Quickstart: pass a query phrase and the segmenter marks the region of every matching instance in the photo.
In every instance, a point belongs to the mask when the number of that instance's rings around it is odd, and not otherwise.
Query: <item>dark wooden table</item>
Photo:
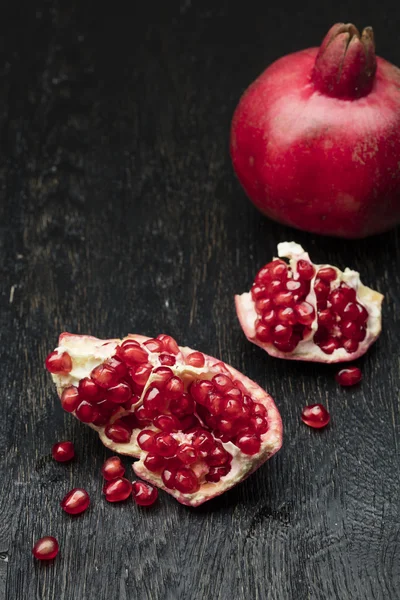
[[[400,597],[399,430],[399,232],[359,242],[343,242],[300,233],[264,219],[248,201],[233,174],[228,153],[229,120],[241,93],[263,68],[281,55],[319,42],[331,24],[341,19],[375,27],[379,54],[400,65],[399,11],[382,2],[365,2],[363,12],[338,6],[326,8],[316,1],[290,10],[286,2],[247,1],[241,4],[215,0],[133,3],[131,16],[116,5],[74,1],[66,3],[39,0],[1,4],[1,141],[2,307],[1,318],[2,382],[0,530],[0,597],[9,600],[251,600],[396,600]],[[133,332],[155,335],[166,331],[183,343],[224,359],[270,390],[283,416],[285,438],[282,450],[242,485],[197,509],[186,508],[164,493],[154,510],[140,510],[131,503],[109,506],[102,497],[99,470],[108,453],[94,432],[63,412],[43,363],[62,330],[108,337]],[[255,271],[273,256],[277,242],[293,239],[308,247],[317,263],[326,261],[360,270],[365,281],[385,293],[384,331],[378,343],[360,363],[365,379],[360,387],[341,390],[333,380],[336,368],[274,360],[245,340],[235,315],[233,294],[248,289]],[[62,513],[58,502],[72,486],[84,486],[93,497],[89,512],[74,519]],[[333,415],[329,428],[313,432],[299,421],[302,405],[322,401]],[[59,537],[61,552],[53,564],[39,564],[30,556],[33,541],[46,533]],[[53,442],[69,438],[76,444],[78,459],[68,466],[55,463],[49,454]]]

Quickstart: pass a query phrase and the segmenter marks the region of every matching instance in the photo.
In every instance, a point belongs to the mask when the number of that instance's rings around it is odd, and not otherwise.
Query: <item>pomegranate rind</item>
[[[258,317],[252,297],[250,292],[235,296],[235,305],[238,318],[243,331],[249,341],[260,347],[270,355],[274,357],[292,360],[299,360],[312,362],[333,363],[352,361],[363,355],[379,336],[382,328],[381,309],[384,296],[378,292],[366,286],[361,282],[359,273],[347,268],[343,271],[334,266],[326,264],[317,265],[311,262],[309,256],[300,245],[294,242],[283,242],[278,245],[278,258],[289,258],[290,267],[295,271],[297,262],[302,259],[307,261],[314,265],[316,272],[323,267],[329,267],[334,268],[338,276],[332,285],[332,290],[339,286],[341,282],[345,283],[356,290],[358,301],[364,305],[368,311],[369,315],[367,322],[366,337],[360,344],[356,352],[350,354],[343,348],[338,348],[330,355],[323,352],[313,341],[313,336],[317,328],[317,316],[312,324],[310,334],[297,345],[293,352],[286,353],[279,350],[271,343],[264,343],[258,340],[256,336],[255,324]],[[316,274],[311,281],[311,293],[306,297],[306,301],[316,307],[316,299],[313,287],[316,278]]]
[[[91,428],[97,431],[103,444],[114,452],[140,459],[132,465],[136,475],[164,490],[183,504],[195,507],[227,491],[249,476],[281,448],[283,432],[280,414],[271,396],[257,384],[229,365],[205,354],[205,366],[200,368],[184,365],[185,357],[194,352],[190,347],[180,347],[180,351],[176,358],[176,364],[169,368],[184,381],[191,381],[195,378],[210,379],[218,373],[224,372],[244,385],[255,402],[263,404],[268,412],[268,431],[260,436],[261,440],[260,452],[251,456],[243,454],[232,442],[221,443],[232,456],[231,469],[228,474],[215,483],[207,482],[201,484],[199,491],[192,494],[186,494],[166,488],[160,476],[147,470],[143,462],[146,456],[137,443],[138,428],[133,431],[130,442],[123,444],[114,442],[105,435],[105,428],[89,424]],[[68,352],[72,360],[72,371],[66,375],[51,374],[52,378],[56,385],[59,398],[65,388],[74,385],[78,386],[79,380],[90,375],[91,370],[115,354],[116,347],[123,341],[118,339],[102,340],[94,337],[63,333],[59,339],[58,352]],[[141,343],[151,338],[130,333],[125,339],[133,339]],[[149,362],[159,367],[157,354],[149,353]],[[147,388],[153,379],[151,375],[138,402],[135,407],[140,405]],[[122,409],[113,420],[131,412]],[[145,428],[156,429],[151,425]]]

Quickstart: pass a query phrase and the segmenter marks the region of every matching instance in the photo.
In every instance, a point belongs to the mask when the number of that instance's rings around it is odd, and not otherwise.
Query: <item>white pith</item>
[[[313,341],[313,336],[317,328],[317,315],[311,327],[311,332],[306,339],[301,340],[292,352],[286,353],[279,350],[271,343],[264,343],[257,340],[255,325],[259,316],[250,292],[235,296],[235,301],[238,318],[246,337],[253,343],[264,349],[271,355],[275,357],[296,360],[301,360],[319,362],[342,362],[354,360],[363,354],[377,338],[381,331],[381,307],[384,295],[362,284],[359,273],[346,268],[344,272],[334,266],[326,264],[317,265],[313,263],[316,273],[320,267],[329,267],[334,268],[338,275],[337,279],[331,284],[331,289],[335,289],[343,282],[356,290],[358,301],[368,310],[369,316],[367,322],[367,334],[365,339],[360,343],[357,352],[349,353],[343,348],[338,348],[330,355],[323,352]],[[295,272],[297,262],[301,259],[311,263],[309,256],[300,245],[294,242],[283,242],[278,245],[278,258],[288,258],[291,269]],[[311,291],[305,300],[316,308],[316,300],[314,289],[315,275],[311,281]]]
[[[261,435],[261,447],[258,455],[246,456],[231,442],[221,442],[224,447],[233,457],[230,472],[216,483],[206,482],[202,483],[199,491],[193,494],[183,494],[179,491],[166,488],[160,476],[147,470],[143,462],[147,454],[138,447],[137,440],[139,429],[133,430],[130,442],[125,444],[113,442],[105,434],[105,427],[89,426],[97,431],[103,444],[115,452],[139,458],[138,462],[134,463],[133,468],[137,475],[163,489],[185,505],[197,506],[229,489],[246,477],[278,450],[282,443],[282,425],[279,413],[271,397],[256,384],[229,365],[205,355],[205,367],[197,368],[185,364],[183,359],[194,350],[182,346],[176,358],[176,364],[169,368],[184,381],[185,389],[194,378],[210,380],[216,374],[226,370],[233,379],[239,379],[245,386],[254,401],[261,403],[267,408],[269,429],[266,433]],[[115,354],[116,347],[124,340],[102,340],[89,336],[82,336],[64,333],[60,336],[59,345],[56,349],[57,353],[67,352],[72,359],[72,371],[66,375],[51,374],[60,397],[64,389],[72,385],[77,386],[81,379],[89,376],[94,368]],[[152,373],[139,399],[130,412],[121,408],[121,413],[115,416],[114,420],[130,413],[142,404],[145,392],[155,377]],[[157,353],[149,353],[148,362],[155,367],[161,366]],[[126,339],[133,339],[139,342],[143,342],[150,338],[138,335],[129,335]],[[181,442],[188,436],[180,432],[172,435]],[[193,468],[198,476],[202,470],[201,464]],[[156,429],[152,425],[145,429]]]

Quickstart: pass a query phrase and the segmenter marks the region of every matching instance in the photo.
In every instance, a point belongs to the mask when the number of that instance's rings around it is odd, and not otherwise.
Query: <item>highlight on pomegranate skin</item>
[[[376,55],[372,27],[367,27],[360,33],[352,23],[337,23],[328,32],[319,48],[310,48],[284,56],[271,65],[252,83],[241,97],[232,119],[230,142],[230,152],[234,170],[247,195],[260,211],[273,220],[303,230],[325,235],[347,238],[361,238],[388,230],[400,222],[400,89],[400,69]]]
[[[329,423],[330,419],[330,414],[323,405],[319,404],[313,404],[315,405],[310,405],[303,408],[301,416],[303,422],[310,427],[318,429],[325,427]]]
[[[125,500],[132,494],[135,501],[143,506],[153,504],[158,493],[154,486],[165,490],[183,504],[197,506],[231,488],[249,475],[276,452],[282,445],[282,425],[279,413],[270,395],[234,368],[197,350],[179,346],[171,336],[164,333],[152,338],[133,334],[122,340],[102,340],[89,336],[81,336],[65,333],[60,336],[59,346],[52,354],[70,356],[70,372],[52,373],[63,408],[97,431],[102,442],[113,451],[140,459],[132,465],[136,475],[145,481],[136,481],[133,485],[124,477],[125,469],[117,455],[109,458],[103,465],[102,472],[105,482],[103,491],[107,500],[113,502]]]
[[[302,247],[294,242],[278,243],[278,256],[259,270],[250,291],[235,297],[237,315],[242,328],[249,341],[261,347],[270,355],[281,358],[329,363],[351,361],[365,353],[381,332],[381,307],[383,295],[363,285],[358,272],[346,268],[343,272],[335,266],[314,264]]]

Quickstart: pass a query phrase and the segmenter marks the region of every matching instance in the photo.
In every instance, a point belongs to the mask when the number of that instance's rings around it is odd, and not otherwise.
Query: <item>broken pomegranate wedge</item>
[[[383,295],[361,284],[359,273],[346,268],[344,273],[332,265],[314,265],[301,246],[293,242],[285,242],[278,245],[278,258],[267,264],[258,272],[250,292],[235,296],[236,310],[241,326],[247,338],[273,356],[288,359],[330,363],[350,361],[364,354],[381,333],[381,307]],[[287,263],[283,258],[290,259]]]
[[[165,490],[183,504],[197,506],[231,488],[248,476],[277,451],[282,445],[282,424],[280,416],[272,398],[255,383],[230,366],[204,354],[178,345],[170,336],[162,334],[155,339],[131,334],[123,340],[101,340],[94,337],[62,333],[59,339],[59,346],[52,354],[51,371],[63,408],[97,431],[103,443],[111,450],[140,459],[132,465],[135,473],[141,478]],[[64,370],[69,357],[70,370]],[[58,363],[61,367],[58,373],[54,368]],[[57,356],[62,356],[63,360],[57,361]]]

